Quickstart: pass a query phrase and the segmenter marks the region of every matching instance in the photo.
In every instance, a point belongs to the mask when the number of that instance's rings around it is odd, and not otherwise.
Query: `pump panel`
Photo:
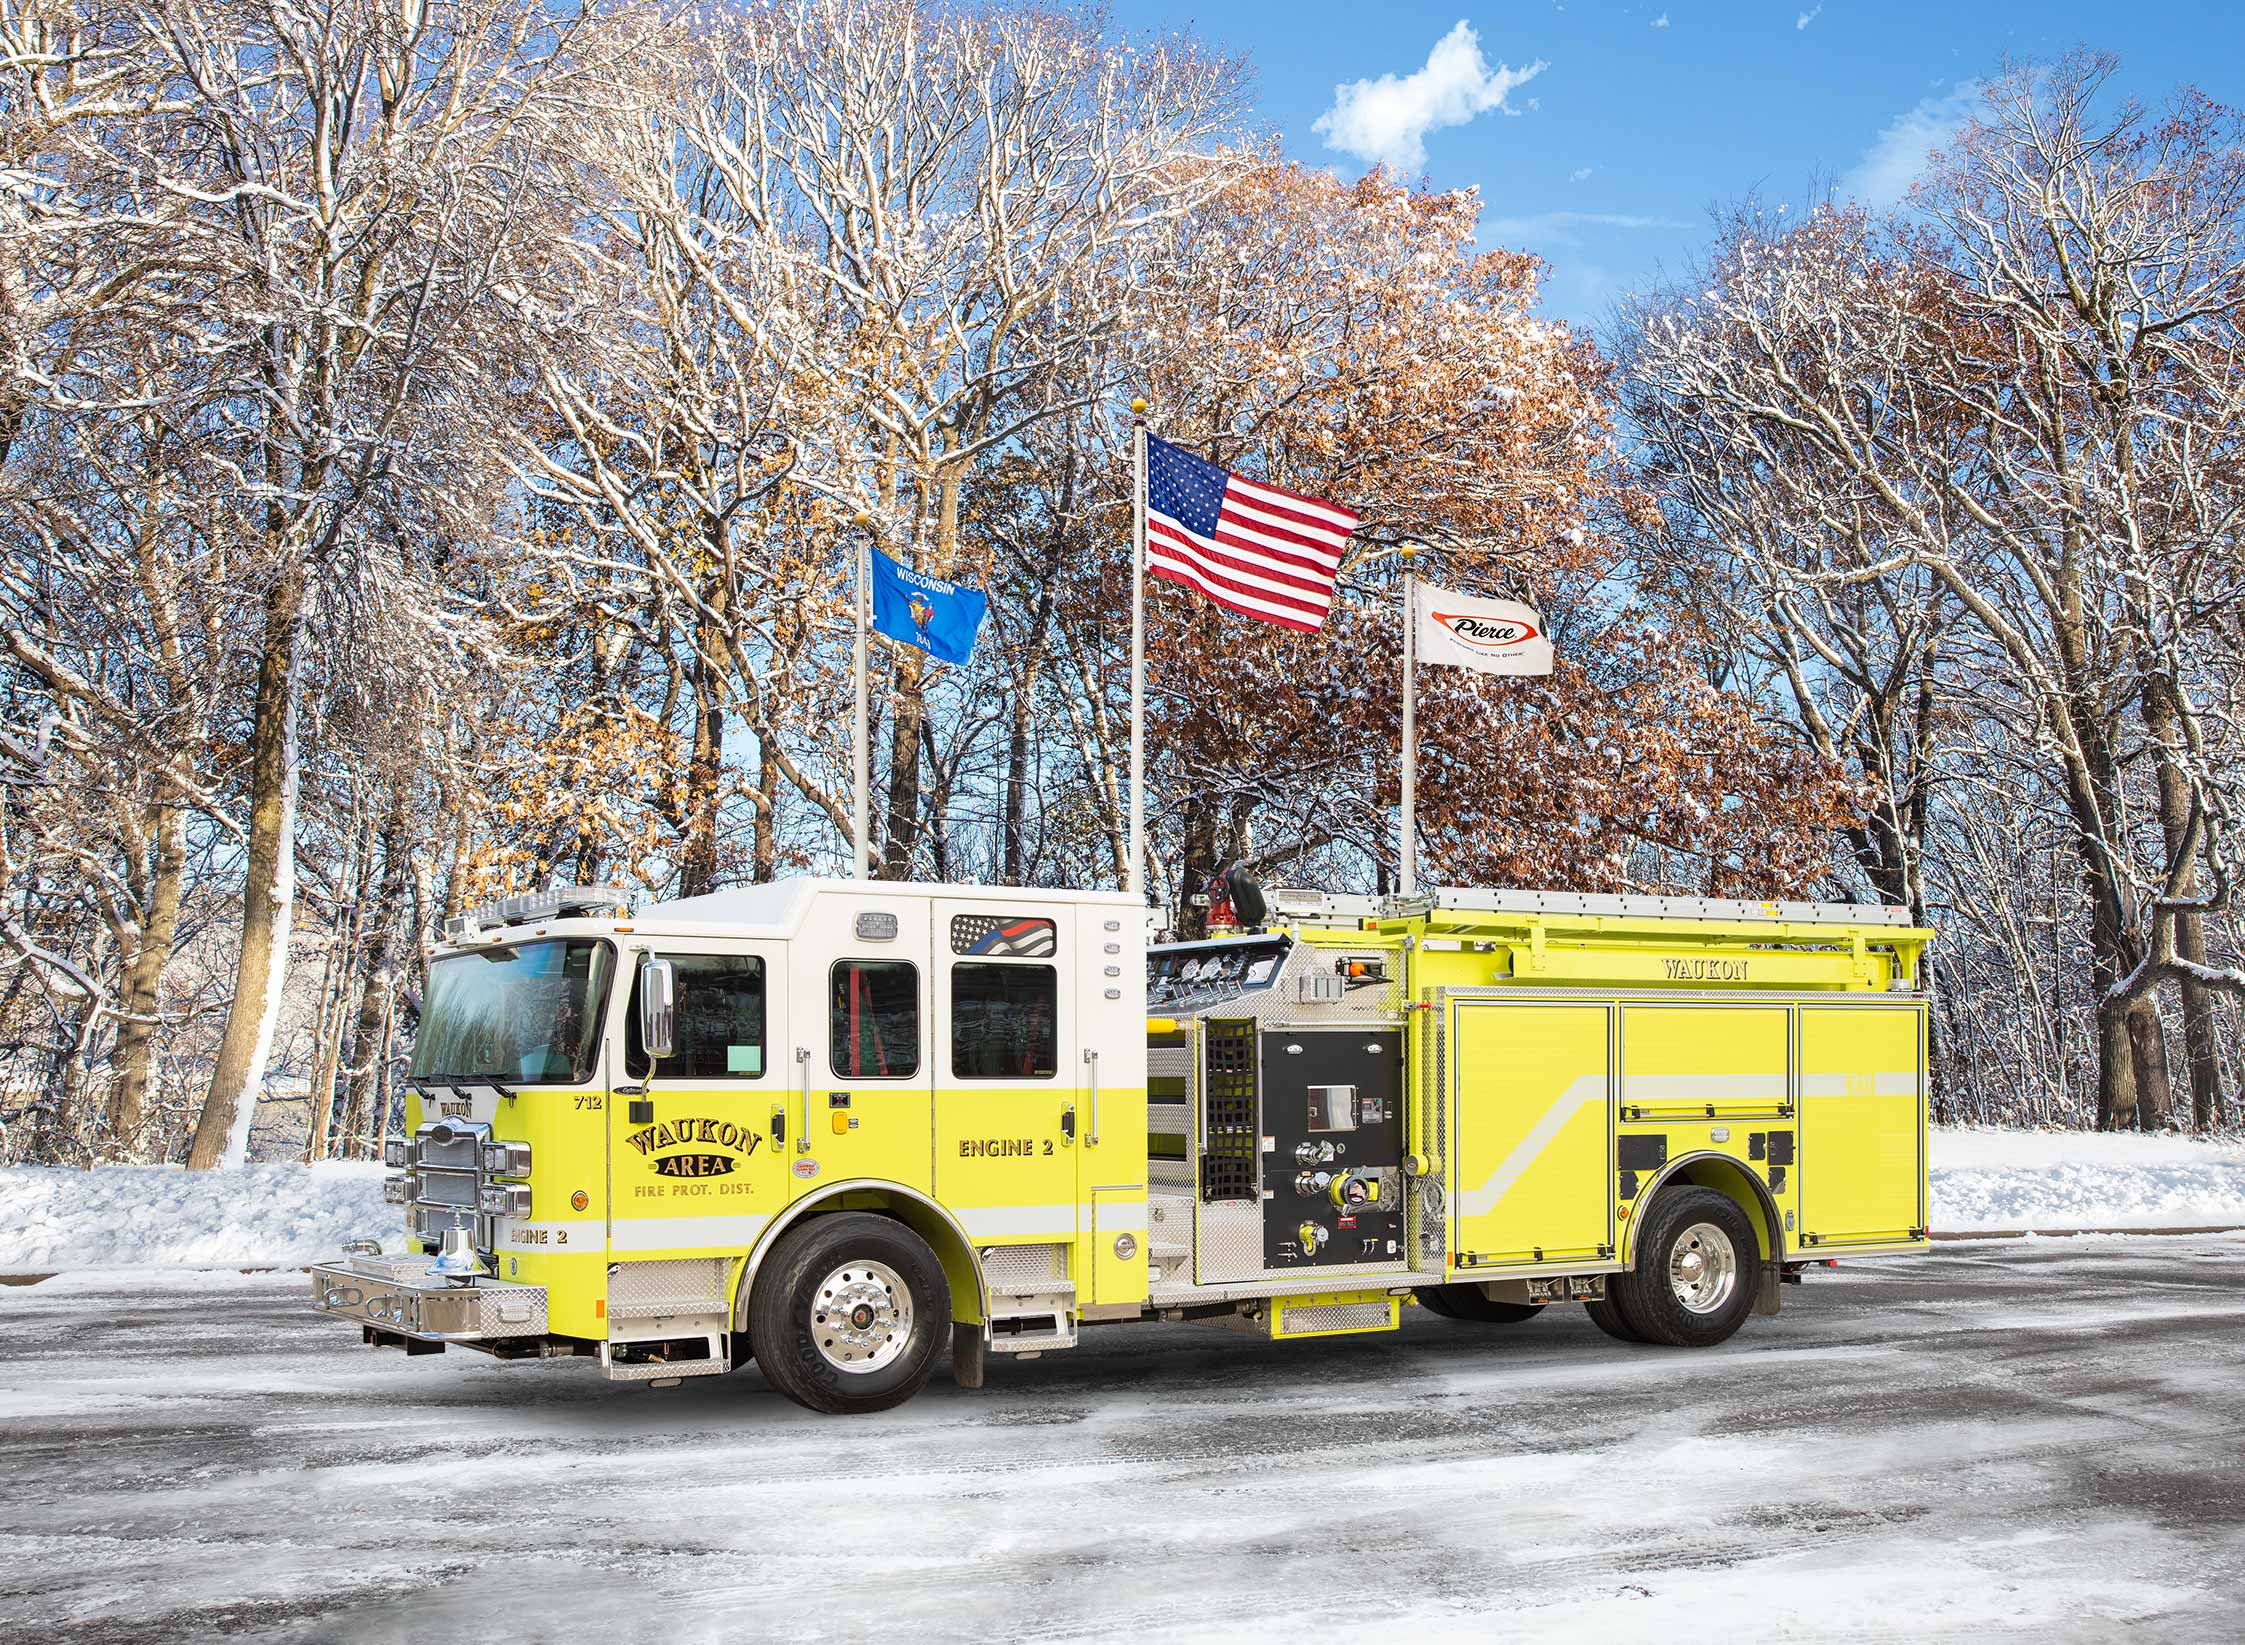
[[[1295,1270],[1401,1261],[1405,1255],[1401,1165],[1403,1041],[1394,1028],[1269,1029],[1261,1034],[1263,1252],[1267,1270]]]

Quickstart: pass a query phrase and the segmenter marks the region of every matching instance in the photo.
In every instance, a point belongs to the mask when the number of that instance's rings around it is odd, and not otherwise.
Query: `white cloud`
[[[1588,179],[1594,174],[1594,167],[1584,166],[1575,169],[1569,173],[1569,182],[1579,183]]]
[[[1980,105],[1981,87],[1978,81],[1967,81],[1945,93],[1929,96],[1895,118],[1841,181],[1841,191],[1867,206],[1884,209],[1900,203],[1924,168],[1929,153],[1946,146]]]
[[[1670,26],[1670,19],[1668,13],[1664,12],[1651,21],[1650,27],[1657,30],[1667,30]]]
[[[1695,225],[1657,216],[1625,213],[1563,210],[1487,220],[1480,225],[1479,234],[1483,242],[1530,243],[1556,249],[1570,249],[1582,245],[1581,229],[1592,228],[1631,230],[1689,230]]]
[[[1334,104],[1313,125],[1328,147],[1371,163],[1385,163],[1403,170],[1415,170],[1425,163],[1424,137],[1432,130],[1465,123],[1481,113],[1507,109],[1508,94],[1549,66],[1541,59],[1518,71],[1500,62],[1492,71],[1481,52],[1476,31],[1463,19],[1435,44],[1421,69],[1400,78],[1392,74],[1335,86]]]
[[[1810,10],[1797,14],[1796,23],[1796,31],[1804,30],[1812,24],[1820,15],[1824,7],[1820,0],[1819,3]]]

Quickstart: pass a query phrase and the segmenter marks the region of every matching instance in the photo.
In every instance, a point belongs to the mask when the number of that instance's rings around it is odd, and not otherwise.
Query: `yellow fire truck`
[[[409,1353],[469,1347],[506,1359],[593,1357],[611,1378],[661,1384],[756,1363],[783,1394],[822,1412],[881,1410],[919,1389],[948,1345],[955,1380],[979,1387],[988,1353],[1031,1356],[1072,1347],[1088,1324],[1197,1319],[1283,1339],[1394,1329],[1407,1303],[1471,1325],[1527,1321],[1550,1305],[1581,1302],[1606,1333],[1632,1343],[1711,1346],[1779,1303],[1782,1284],[1819,1259],[1925,1247],[1923,931],[1883,908],[1467,890],[1385,902],[1274,891],[1262,927],[1148,947],[1145,909],[1121,894],[804,879],[638,908],[625,892],[569,889],[518,897],[454,922],[432,957],[404,1134],[385,1145],[405,1255],[365,1242],[311,1272],[315,1307]]]

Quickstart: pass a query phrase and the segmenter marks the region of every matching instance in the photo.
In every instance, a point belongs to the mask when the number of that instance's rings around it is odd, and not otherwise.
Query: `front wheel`
[[[1759,1256],[1755,1227],[1744,1207],[1717,1190],[1695,1186],[1670,1189],[1660,1194],[1640,1230],[1633,1268],[1608,1282],[1621,1319],[1645,1341],[1679,1347],[1707,1347],[1723,1342],[1738,1330],[1754,1307]]]
[[[781,1393],[812,1410],[834,1414],[874,1412],[901,1404],[924,1385],[951,1327],[948,1285],[936,1255],[911,1229],[886,1217],[863,1213],[838,1213],[816,1217],[785,1235],[759,1272],[750,1306],[750,1335],[767,1378]]]

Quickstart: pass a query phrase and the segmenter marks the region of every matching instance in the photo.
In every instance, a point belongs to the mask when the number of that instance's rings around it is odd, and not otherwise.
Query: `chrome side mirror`
[[[669,960],[649,957],[641,966],[639,984],[640,1034],[645,1053],[653,1060],[673,1055],[675,1027],[675,969]]]

